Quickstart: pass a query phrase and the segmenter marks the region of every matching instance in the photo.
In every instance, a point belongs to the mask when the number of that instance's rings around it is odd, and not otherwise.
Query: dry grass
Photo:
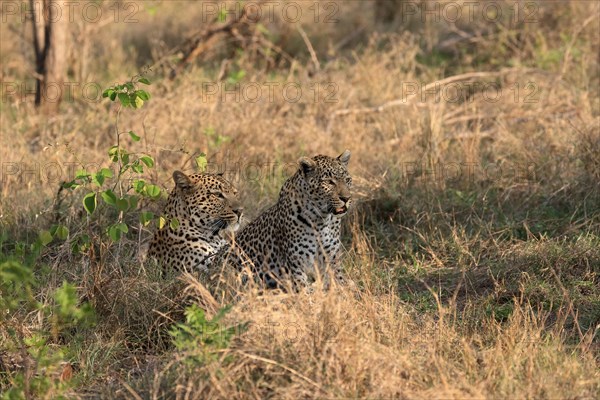
[[[223,57],[231,55],[231,44],[225,44],[170,82],[158,66],[150,73],[152,98],[142,110],[123,112],[119,126],[144,136],[143,141],[131,147],[154,156],[158,165],[146,178],[169,189],[173,169],[193,170],[193,155],[207,152],[210,169],[224,171],[242,192],[249,219],[274,200],[283,181],[300,155],[335,154],[350,148],[357,206],[344,225],[345,269],[357,286],[326,292],[260,295],[250,290],[239,294],[223,324],[249,323],[249,327],[202,364],[191,368],[185,363],[193,354],[175,351],[167,332],[189,303],[201,304],[211,316],[228,302],[211,298],[208,290],[194,278],[161,277],[154,265],[137,261],[137,250],[151,236],[151,230],[132,222],[129,236],[118,244],[99,239],[94,257],[71,254],[69,243],[53,243],[31,266],[42,283],[36,296],[43,301],[65,279],[78,285],[80,296],[96,308],[97,325],[68,346],[67,360],[77,368],[69,394],[75,397],[140,398],[597,398],[600,394],[600,190],[600,101],[599,30],[596,3],[540,4],[537,23],[493,25],[480,18],[472,24],[423,23],[417,18],[376,21],[372,5],[362,2],[340,3],[338,24],[302,23],[320,64],[318,71],[297,26],[278,19],[266,25],[271,39],[295,60],[292,64],[283,57],[267,62],[248,49],[222,64]],[[70,163],[108,165],[106,151],[113,143],[115,109],[106,102],[90,103],[77,96],[51,118],[37,114],[30,99],[1,102],[0,228],[3,259],[14,254],[17,243],[32,243],[40,231],[59,221],[69,227],[72,238],[86,229],[78,192],[56,199],[59,182],[71,178]],[[157,1],[160,13],[139,12],[140,24],[76,25],[81,42],[74,54],[72,80],[98,83],[102,88],[125,80],[161,57],[186,34],[195,30],[201,9]],[[239,83],[299,83],[304,93],[299,102],[288,102],[278,90],[272,101],[222,101],[202,98],[204,83],[221,84],[241,70],[246,73]],[[12,40],[10,28],[28,35],[25,24],[1,24],[2,82],[21,82],[29,78],[30,52],[27,41]],[[478,88],[459,102],[424,94],[380,111],[357,111],[401,99],[409,85],[423,86],[449,77],[474,72],[490,72],[457,84],[461,89]],[[15,315],[12,320],[30,333],[42,324],[38,314]],[[100,233],[110,216],[101,214],[93,227]],[[0,390],[12,382],[7,374],[0,376]],[[160,204],[141,204],[144,209],[160,210]],[[310,84],[320,85],[316,100]],[[333,103],[324,99],[334,87]]]
[[[461,398],[506,397],[557,397],[562,398],[593,397],[597,386],[593,383],[597,378],[593,357],[584,349],[564,346],[560,323],[549,329],[545,326],[548,316],[526,303],[517,303],[513,313],[507,321],[500,323],[491,318],[481,319],[476,330],[462,325],[455,308],[442,305],[432,315],[423,315],[391,293],[379,295],[364,291],[354,292],[344,290],[312,295],[270,295],[262,297],[250,294],[238,303],[230,317],[231,321],[252,321],[250,328],[212,363],[201,370],[203,378],[198,380],[197,371],[187,374],[183,368],[174,377],[171,363],[147,372],[132,384],[132,389],[144,398],[171,396],[195,398],[215,397],[334,398],[418,398],[426,396]],[[128,395],[122,388],[121,393],[108,391],[103,395],[118,397]]]

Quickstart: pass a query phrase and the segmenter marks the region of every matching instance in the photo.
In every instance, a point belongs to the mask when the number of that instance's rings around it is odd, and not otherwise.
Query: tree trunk
[[[63,95],[66,70],[66,54],[68,26],[69,20],[68,9],[64,1],[52,0],[30,0],[33,30],[33,42],[36,60],[36,91],[35,104],[45,113],[52,114],[57,112]]]

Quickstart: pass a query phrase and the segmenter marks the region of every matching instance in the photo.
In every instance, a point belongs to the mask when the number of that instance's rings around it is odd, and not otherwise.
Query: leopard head
[[[243,213],[243,208],[239,200],[236,188],[219,174],[195,174],[187,175],[180,171],[174,171],[173,176],[175,186],[166,209],[167,213],[181,221],[185,220],[189,221],[190,226],[203,231],[209,231],[214,234],[222,230],[235,231],[239,229]]]
[[[351,203],[351,197],[350,190],[352,186],[352,179],[348,172],[348,164],[351,154],[348,149],[336,158],[320,155],[311,158],[305,157],[299,159],[299,169],[297,173],[303,183],[302,187],[307,191],[306,196],[310,203],[318,210],[321,215],[330,214],[340,216],[346,214]]]

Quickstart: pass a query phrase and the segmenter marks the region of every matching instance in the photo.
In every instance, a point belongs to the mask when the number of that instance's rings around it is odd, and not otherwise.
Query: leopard
[[[198,173],[187,175],[179,170],[172,173],[175,186],[168,197],[163,216],[165,223],[154,235],[148,249],[147,258],[153,258],[166,270],[194,272],[206,272],[214,255],[229,242],[230,238],[241,226],[243,215],[243,208],[238,195],[238,191],[222,174]]]
[[[277,202],[236,233],[234,243],[223,247],[218,253],[210,270],[210,279],[214,282],[219,280],[221,276],[232,271],[245,282],[252,278],[265,288],[297,291],[303,288],[310,288],[319,279],[329,288],[332,276],[340,284],[346,283],[340,260],[342,251],[341,228],[342,218],[347,214],[352,202],[351,194],[352,178],[348,171],[348,165],[351,153],[346,149],[338,158],[319,154],[311,158],[302,156],[298,161],[296,170],[292,176],[283,183]]]

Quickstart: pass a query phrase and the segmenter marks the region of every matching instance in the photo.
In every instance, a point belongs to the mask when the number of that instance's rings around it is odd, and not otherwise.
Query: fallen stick
[[[373,113],[380,113],[390,108],[400,106],[408,106],[412,105],[412,101],[417,97],[418,93],[414,93],[404,98],[391,100],[378,106],[370,107],[348,108],[334,111],[331,115],[329,119],[326,131],[330,132],[332,126],[335,119],[340,116],[362,114]],[[455,82],[472,80],[479,78],[486,78],[500,76],[519,71],[523,73],[528,71],[528,69],[522,69],[512,68],[499,71],[475,72],[471,72],[452,76],[429,83],[420,92],[426,91],[439,86],[441,87]]]

